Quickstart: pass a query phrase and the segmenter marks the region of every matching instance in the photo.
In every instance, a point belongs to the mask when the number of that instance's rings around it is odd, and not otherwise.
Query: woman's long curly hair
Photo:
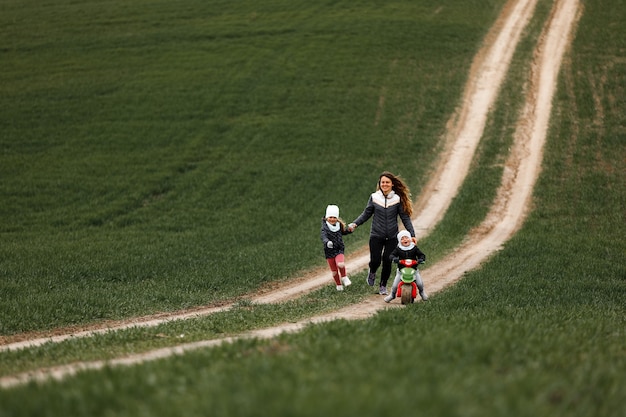
[[[384,171],[379,177],[378,185],[377,186],[377,190],[380,190],[380,181],[382,177],[386,177],[392,180],[392,188],[395,192],[400,197],[402,206],[404,211],[407,215],[412,216],[413,211],[412,198],[411,193],[409,188],[401,177],[395,175],[388,171]]]

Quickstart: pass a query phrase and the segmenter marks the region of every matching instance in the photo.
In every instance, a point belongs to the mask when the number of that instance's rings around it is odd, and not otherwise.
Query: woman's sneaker
[[[367,283],[370,286],[374,286],[375,282],[376,274],[371,272],[368,272]]]
[[[379,290],[379,294],[382,295],[387,295],[387,291],[386,287],[381,285]]]
[[[342,278],[341,277],[341,281],[344,287],[347,287],[351,285],[351,280],[346,276]]]

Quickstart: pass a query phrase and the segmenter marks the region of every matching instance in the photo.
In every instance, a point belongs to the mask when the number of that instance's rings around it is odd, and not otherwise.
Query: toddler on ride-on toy
[[[397,238],[398,240],[398,245],[390,255],[390,260],[398,265],[401,259],[411,259],[416,261],[420,264],[424,263],[426,259],[425,255],[414,243],[409,232],[405,230],[398,232]],[[388,303],[394,299],[398,290],[398,287],[402,279],[402,275],[401,270],[402,268],[399,264],[390,294],[383,300]],[[428,297],[424,290],[424,286],[417,265],[414,266],[415,285],[416,284],[421,298],[424,301],[428,300]]]

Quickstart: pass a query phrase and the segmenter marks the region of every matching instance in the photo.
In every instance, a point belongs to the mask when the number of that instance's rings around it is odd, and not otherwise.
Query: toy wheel
[[[413,303],[412,292],[412,286],[413,285],[404,283],[403,285],[402,283],[401,298],[401,303],[402,305],[409,304]]]

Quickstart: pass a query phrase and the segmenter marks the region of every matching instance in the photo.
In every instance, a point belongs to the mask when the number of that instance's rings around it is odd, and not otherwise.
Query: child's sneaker
[[[376,274],[371,272],[368,272],[367,283],[370,286],[374,286],[375,282]]]
[[[421,291],[420,294],[421,299],[424,301],[428,301],[429,298],[425,292],[426,291]]]
[[[347,287],[351,285],[351,280],[346,276],[342,278],[341,277],[341,282],[342,282],[344,287]]]
[[[393,295],[389,294],[391,295],[386,296],[384,299],[385,302],[388,303],[394,299]]]
[[[387,295],[387,291],[386,287],[381,285],[379,290],[379,294],[382,295]]]
[[[337,285],[336,287],[337,291],[343,291],[344,289],[343,285]]]

